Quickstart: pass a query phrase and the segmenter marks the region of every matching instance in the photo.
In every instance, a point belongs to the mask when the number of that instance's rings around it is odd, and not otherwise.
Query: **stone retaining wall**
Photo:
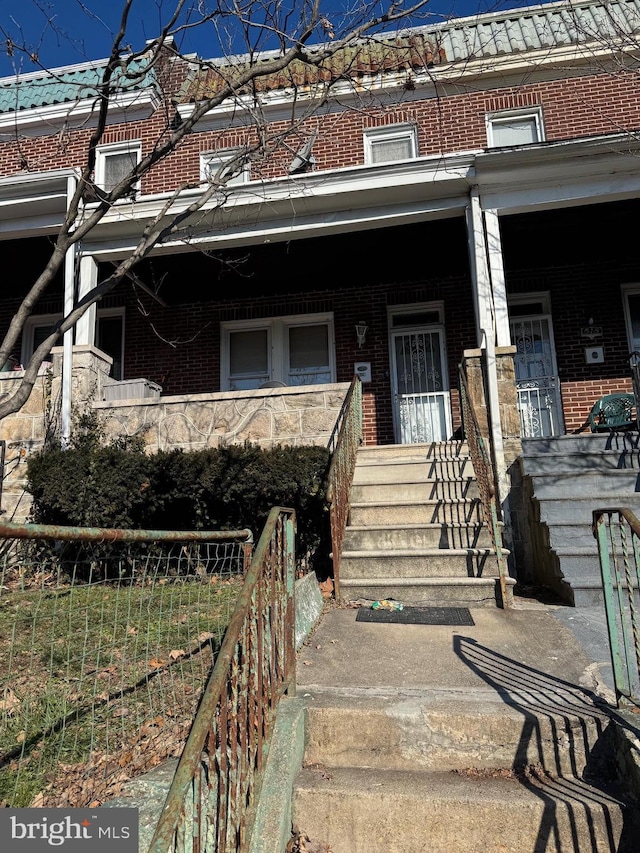
[[[143,436],[148,452],[178,448],[194,450],[234,443],[252,442],[263,446],[315,444],[326,444],[336,421],[348,389],[348,382],[328,385],[164,397],[154,400],[95,402],[93,408],[102,423],[108,438],[120,436]]]
[[[72,395],[75,414],[88,409],[95,411],[104,428],[107,439],[128,436],[143,436],[148,453],[173,449],[196,450],[228,444],[250,442],[267,447],[277,445],[327,444],[348,389],[349,383],[235,392],[218,392],[207,394],[103,402],[102,393],[111,360],[96,348],[89,346],[75,346],[73,360]],[[3,519],[21,521],[27,519],[30,509],[30,498],[24,491],[27,457],[43,446],[46,434],[59,435],[62,361],[62,348],[53,349],[52,364],[44,367],[31,396],[20,412],[0,421],[0,440],[7,442],[1,507]],[[0,373],[0,395],[11,394],[22,376],[22,371]]]

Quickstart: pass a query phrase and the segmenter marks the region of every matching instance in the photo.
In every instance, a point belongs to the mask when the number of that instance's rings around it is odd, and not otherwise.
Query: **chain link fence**
[[[1,525],[0,530],[0,805],[89,806],[117,795],[125,781],[180,752],[231,615],[251,553],[250,531],[187,534],[146,531],[103,531],[24,525]]]

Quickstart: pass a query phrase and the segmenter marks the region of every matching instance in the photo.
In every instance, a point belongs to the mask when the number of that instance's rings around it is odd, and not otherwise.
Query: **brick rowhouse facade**
[[[224,391],[222,355],[225,324],[303,316],[330,316],[335,382],[350,381],[356,361],[371,365],[371,381],[365,385],[364,431],[369,444],[403,440],[394,421],[394,363],[390,349],[394,311],[414,306],[415,317],[440,309],[440,319],[424,328],[441,327],[451,410],[447,431],[458,429],[457,368],[465,350],[476,347],[479,339],[477,262],[483,251],[494,276],[496,255],[502,258],[505,294],[511,305],[538,301],[555,356],[554,372],[561,394],[561,415],[555,431],[582,429],[593,402],[604,393],[631,389],[627,356],[631,346],[625,319],[625,286],[640,282],[640,251],[628,224],[638,219],[639,205],[633,183],[593,189],[591,175],[611,175],[606,158],[618,158],[635,182],[640,168],[632,143],[640,127],[640,70],[618,65],[618,54],[600,44],[568,55],[566,43],[481,52],[453,62],[442,49],[431,67],[397,65],[388,73],[362,73],[345,94],[310,112],[283,144],[274,144],[250,157],[250,182],[242,186],[243,198],[254,197],[243,227],[232,218],[220,225],[211,219],[209,243],[204,238],[197,252],[190,242],[143,262],[136,270],[137,280],[160,295],[164,305],[128,280],[100,302],[101,309],[124,308],[123,380],[142,377],[161,384],[167,396]],[[201,182],[201,155],[255,143],[257,131],[240,108],[208,117],[178,149],[144,176],[136,199],[119,204],[121,219],[134,222],[144,200]],[[22,134],[16,112],[16,133],[7,131],[0,140],[0,175],[7,180],[80,165],[91,133],[91,127]],[[143,157],[164,137],[176,115],[187,116],[191,91],[186,74],[194,69],[176,57],[160,72],[162,96],[148,115],[110,124],[100,144],[140,142]],[[291,233],[274,237],[260,230],[269,217],[269,192],[292,186],[303,208],[306,194],[320,197],[334,179],[352,187],[367,177],[371,203],[340,196],[318,208],[312,229],[296,231],[299,213],[289,211]],[[387,161],[379,162],[379,183],[367,153],[367,131],[408,127],[415,136],[414,167],[433,171],[432,187],[419,197],[410,173]],[[456,198],[478,186],[482,205],[500,218],[501,247],[480,246],[469,237],[466,201],[448,206],[447,180],[468,153],[470,165],[456,177]],[[538,117],[538,139],[502,147],[489,140],[491,121]],[[41,228],[10,238],[9,255],[43,257],[48,238]],[[5,329],[34,268],[24,263],[25,279],[0,301],[0,327]],[[312,169],[305,174],[287,176],[294,153],[314,132]],[[282,110],[266,106],[266,135],[277,140],[290,128]],[[98,226],[96,240],[100,278],[109,273],[109,231]],[[36,311],[53,316],[62,310],[63,282]],[[335,218],[354,209],[368,212],[352,225],[332,226]],[[586,364],[585,347],[603,346],[604,361]],[[353,327],[363,319],[368,326],[367,340],[358,347]],[[600,338],[584,339],[583,330],[591,325],[600,329]],[[530,200],[540,184],[548,188],[545,198]],[[485,16],[500,27],[508,16]],[[21,361],[21,344],[13,355]]]

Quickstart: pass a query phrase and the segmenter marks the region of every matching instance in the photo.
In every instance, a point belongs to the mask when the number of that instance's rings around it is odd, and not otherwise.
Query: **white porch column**
[[[504,454],[504,446],[500,415],[496,358],[496,342],[491,281],[487,257],[487,247],[481,202],[478,187],[472,187],[470,194],[470,204],[467,210],[467,221],[470,255],[472,259],[472,281],[474,289],[479,346],[486,351],[488,411],[489,428],[491,435],[498,486],[498,498],[506,517],[508,513],[508,501],[509,487]]]
[[[73,345],[74,331],[71,327],[63,336],[63,349],[61,395],[61,442],[64,448],[68,445],[71,432],[71,408],[73,353]],[[76,248],[74,243],[66,252],[64,266],[64,289],[63,312],[65,317],[73,310],[75,293],[75,262]],[[68,177],[67,182],[67,194],[68,204],[75,191],[76,183],[75,177]]]
[[[487,261],[486,246],[483,221],[478,189],[473,187],[470,194],[470,203],[466,210],[466,217],[468,240],[468,247],[470,260],[478,347],[484,349],[486,345],[486,339],[493,326],[491,296],[491,285]]]
[[[495,323],[496,343],[498,347],[511,345],[504,267],[498,214],[495,209],[484,210],[486,230],[487,249],[489,261],[490,277],[493,296],[493,302]]]
[[[76,324],[76,344],[85,345],[95,345],[97,304],[93,303],[86,311]],[[79,282],[78,299],[81,299],[97,286],[98,276],[98,266],[93,256],[83,256],[80,261]]]

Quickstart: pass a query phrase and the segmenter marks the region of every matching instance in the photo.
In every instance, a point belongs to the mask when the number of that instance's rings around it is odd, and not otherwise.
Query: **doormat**
[[[382,609],[374,610],[362,607],[358,611],[355,621],[394,624],[450,625],[455,626],[473,626],[475,623],[468,608],[460,607],[421,607],[405,606],[403,610],[397,611]]]

